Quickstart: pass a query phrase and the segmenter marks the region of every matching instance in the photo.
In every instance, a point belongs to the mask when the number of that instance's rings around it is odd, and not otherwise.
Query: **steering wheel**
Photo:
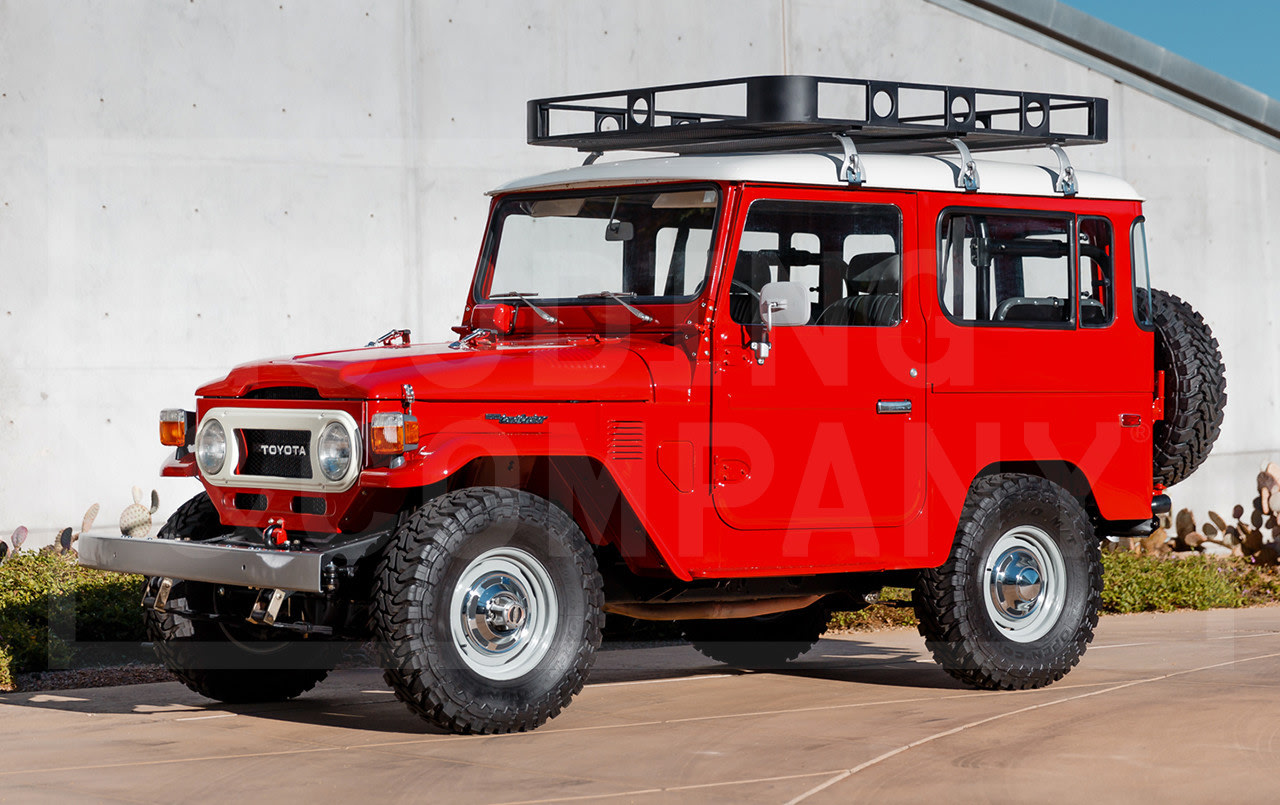
[[[732,280],[731,283],[731,287],[736,287],[745,291],[758,302],[761,298],[759,292],[744,282],[736,280]]]

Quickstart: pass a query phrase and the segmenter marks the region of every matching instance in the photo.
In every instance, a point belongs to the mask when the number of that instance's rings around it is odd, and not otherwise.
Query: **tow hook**
[[[265,546],[269,548],[282,549],[288,549],[288,534],[283,525],[274,523],[267,526],[263,531],[263,538]]]

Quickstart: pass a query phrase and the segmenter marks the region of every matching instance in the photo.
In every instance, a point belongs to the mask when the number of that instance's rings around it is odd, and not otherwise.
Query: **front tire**
[[[161,661],[176,678],[193,691],[208,698],[227,703],[248,703],[282,701],[298,697],[323,680],[337,661],[337,648],[331,643],[287,637],[265,628],[196,620],[172,613],[158,612],[149,606],[144,612],[147,635]],[[217,511],[206,493],[201,493],[178,508],[156,536],[161,539],[182,539],[201,541],[218,536],[222,530]],[[196,612],[210,613],[218,611],[218,586],[205,583],[176,580],[169,598],[170,606]]]
[[[420,716],[452,732],[485,734],[529,730],[556,716],[582,688],[600,646],[603,621],[603,585],[592,550],[581,530],[566,513],[543,498],[515,490],[483,487],[460,490],[442,496],[421,507],[401,527],[379,563],[375,581],[373,627],[384,654],[386,680],[400,700]]]
[[[936,661],[952,676],[977,688],[1011,690],[1043,687],[1063,677],[1079,660],[1092,639],[1101,600],[1102,574],[1099,542],[1080,503],[1058,485],[1040,477],[1000,473],[977,480],[972,487],[961,515],[951,556],[941,568],[922,571],[913,596],[920,631]]]

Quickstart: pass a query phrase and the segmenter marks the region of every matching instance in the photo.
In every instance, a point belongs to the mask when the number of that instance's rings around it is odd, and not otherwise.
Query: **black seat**
[[[845,282],[848,295],[830,306],[819,319],[819,324],[837,326],[894,326],[900,321],[901,305],[901,259],[895,252],[857,254],[850,260],[845,272]]]

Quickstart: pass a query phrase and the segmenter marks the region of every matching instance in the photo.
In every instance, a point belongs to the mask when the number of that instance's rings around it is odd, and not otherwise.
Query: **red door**
[[[918,516],[924,504],[925,412],[924,328],[918,298],[915,198],[912,194],[747,188],[738,209],[730,258],[734,261],[732,285],[721,290],[715,337],[716,353],[712,409],[713,499],[721,519],[736,529],[896,527]],[[778,280],[803,283],[811,298],[809,324],[771,329],[771,348],[761,363],[751,343],[762,338],[756,294],[765,283]]]

